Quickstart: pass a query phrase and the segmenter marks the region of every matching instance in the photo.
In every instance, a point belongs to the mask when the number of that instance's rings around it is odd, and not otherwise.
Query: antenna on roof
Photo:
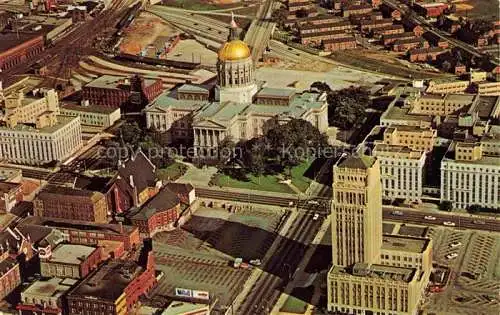
[[[235,21],[234,17],[234,13],[235,12],[231,11],[231,22],[230,24],[232,28],[237,28],[238,26]]]

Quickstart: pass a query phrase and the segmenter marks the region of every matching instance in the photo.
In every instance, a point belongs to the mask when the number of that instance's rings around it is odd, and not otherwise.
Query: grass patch
[[[279,183],[279,179],[275,176],[271,175],[267,175],[255,176],[250,174],[246,176],[246,179],[236,179],[227,175],[218,173],[211,178],[210,184],[216,186],[229,187],[245,189],[268,191],[286,193],[295,193],[288,185]]]
[[[282,312],[301,314],[305,313],[307,307],[307,303],[293,296],[289,296],[280,310]]]
[[[306,177],[306,173],[310,167],[312,163],[312,161],[304,161],[304,162],[296,166],[291,169],[291,177],[292,184],[296,186],[300,191],[305,192],[309,186],[311,181],[310,177]]]
[[[157,175],[158,179],[163,180],[169,180],[174,181],[176,180],[183,175],[184,175],[188,168],[187,166],[183,164],[178,162],[174,162],[174,163],[165,168],[160,169],[157,171]]]
[[[241,3],[224,4],[216,5],[203,0],[163,0],[161,4],[168,6],[180,8],[188,10],[205,11],[221,9],[229,9],[229,8],[241,6]]]

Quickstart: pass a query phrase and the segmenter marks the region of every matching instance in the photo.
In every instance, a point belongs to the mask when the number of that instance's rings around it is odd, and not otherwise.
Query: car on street
[[[423,217],[425,218],[423,219],[428,220],[433,220],[431,221],[436,220],[436,217],[428,215]]]
[[[313,205],[319,205],[319,202],[315,200],[310,200],[306,203]]]
[[[398,210],[394,211],[391,212],[392,215],[401,216],[403,215],[403,212]]]
[[[249,263],[252,265],[256,266],[260,266],[262,263],[260,259],[252,259],[254,260],[250,260]]]
[[[460,242],[454,242],[450,244],[450,247],[453,248],[459,247],[463,244]]]
[[[319,216],[318,212],[317,214],[316,212],[313,217],[313,220],[318,220]]]
[[[444,224],[442,225],[449,226],[455,226],[455,223],[450,221],[446,221],[442,223]]]
[[[487,223],[483,220],[473,220],[473,223],[476,224],[482,224],[480,225],[485,224]]]
[[[447,259],[453,259],[459,256],[458,255],[457,253],[451,253],[445,256]]]

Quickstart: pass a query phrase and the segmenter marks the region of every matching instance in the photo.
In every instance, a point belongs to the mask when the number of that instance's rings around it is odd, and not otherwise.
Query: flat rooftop
[[[198,303],[182,302],[178,301],[174,301],[160,314],[163,315],[173,315],[189,313],[193,312],[193,313],[198,310],[207,308],[207,305]]]
[[[13,190],[18,188],[21,184],[6,182],[0,181],[0,193],[7,193]]]
[[[118,108],[113,108],[105,106],[93,105],[84,106],[76,104],[65,104],[60,107],[61,111],[65,110],[83,112],[89,113],[106,114],[110,114],[112,113],[121,110]]]
[[[63,128],[72,122],[79,117],[72,117],[59,115],[57,118],[57,123],[52,126],[43,127],[38,129],[33,125],[23,124],[19,124],[13,128],[9,128],[5,126],[0,126],[0,130],[7,130],[23,132],[29,132],[41,134],[51,134]]]
[[[85,87],[102,88],[109,89],[113,89],[130,90],[130,77],[124,76],[102,75],[102,76],[92,81],[85,85]],[[157,80],[145,78],[144,79],[145,86],[149,86],[155,83]]]
[[[45,280],[38,280],[34,282],[20,294],[23,296],[28,296],[32,297],[34,296],[42,298],[46,298],[53,297],[59,298],[65,294],[78,280],[72,279],[63,279],[55,277]]]
[[[428,248],[430,241],[429,239],[406,236],[396,235],[383,235],[383,239],[382,250],[402,251],[416,253],[422,253]]]
[[[135,262],[133,261],[111,260],[92,273],[91,275],[87,277],[69,293],[69,296],[82,296],[99,298],[100,300],[114,301],[122,295],[124,290],[132,280],[145,270]]]
[[[97,249],[91,246],[71,244],[60,244],[52,251],[52,255],[49,261],[52,262],[57,262],[66,264],[79,265]]]
[[[363,263],[359,263],[354,266],[352,271],[347,268],[338,266],[333,266],[331,270],[330,274],[334,275],[337,274],[344,274],[349,275],[355,277],[365,277],[382,279],[408,283],[412,281],[415,277],[417,269],[413,268],[390,266],[374,264],[369,266]]]
[[[6,52],[11,49],[15,48],[15,47],[31,40],[35,38],[44,35],[41,33],[19,33],[19,38],[16,33],[0,33],[0,52]]]

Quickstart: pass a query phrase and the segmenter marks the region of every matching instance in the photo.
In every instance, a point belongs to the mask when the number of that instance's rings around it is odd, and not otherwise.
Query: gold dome
[[[225,43],[219,51],[218,56],[219,60],[224,61],[230,61],[239,60],[247,58],[251,55],[250,50],[246,43],[240,40],[232,40]]]

